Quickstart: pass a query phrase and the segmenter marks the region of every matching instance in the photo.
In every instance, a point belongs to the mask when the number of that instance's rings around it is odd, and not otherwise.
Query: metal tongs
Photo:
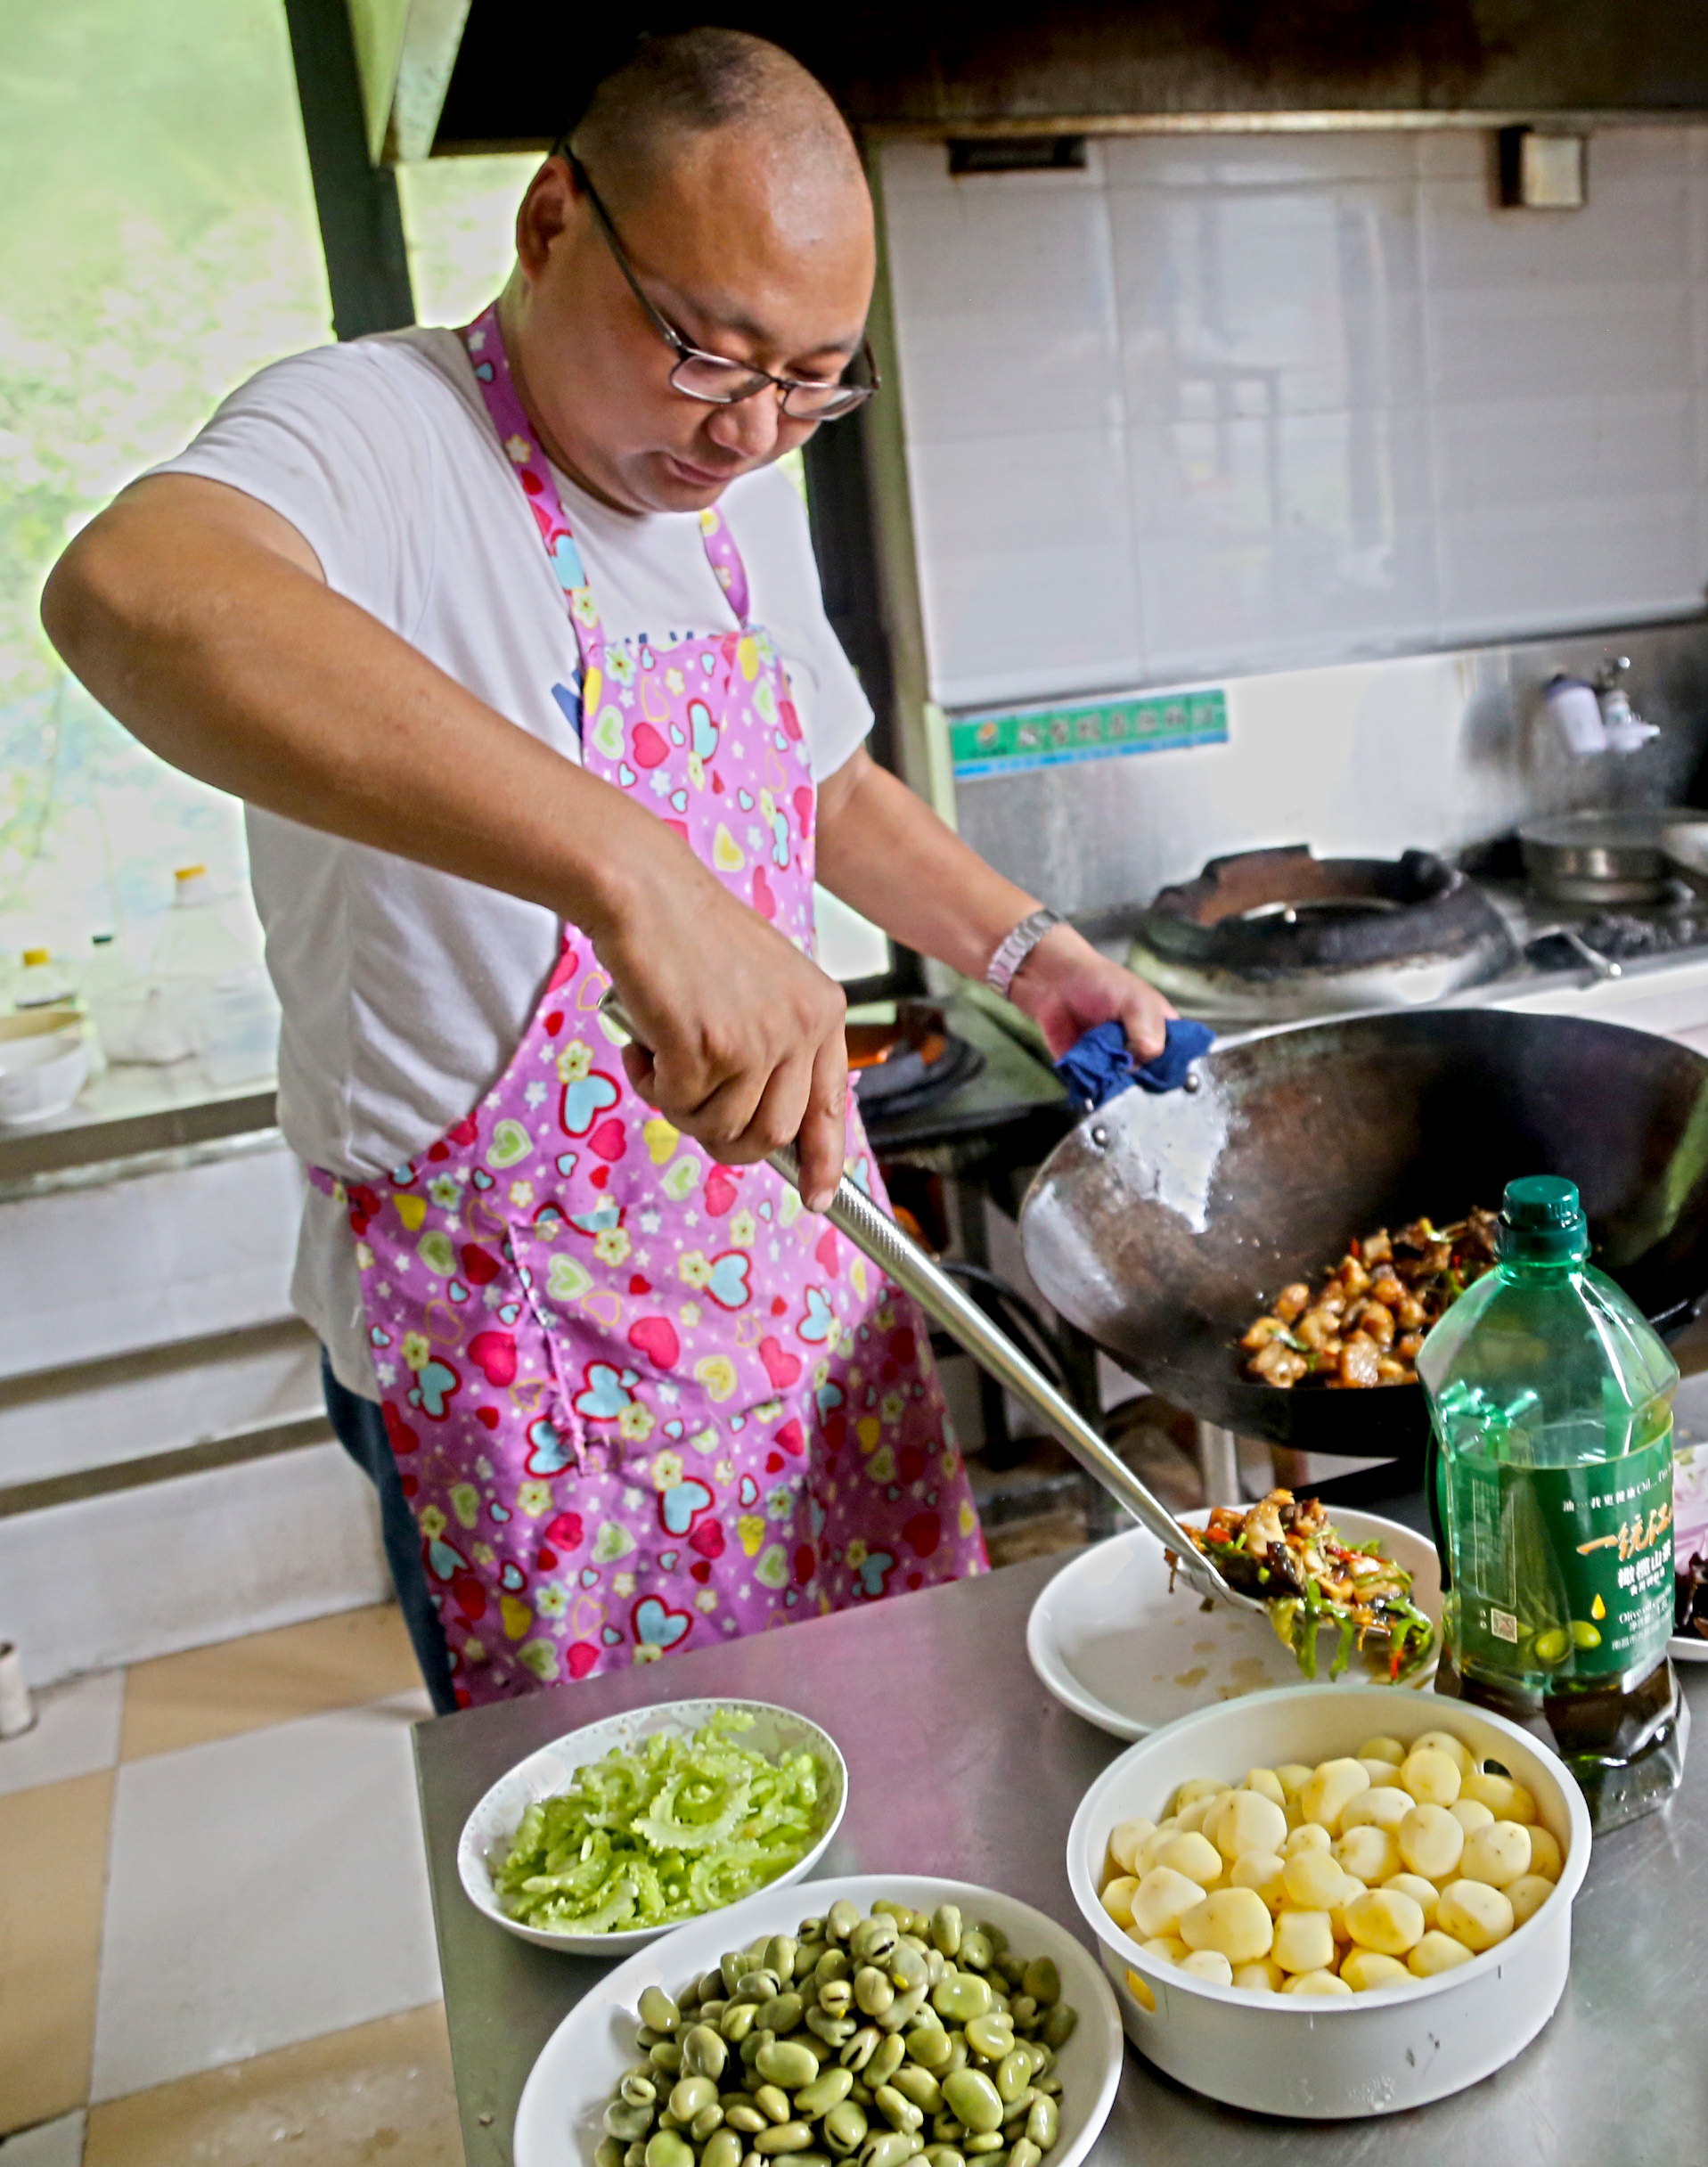
[[[894,1220],[879,1208],[845,1173],[824,1215],[887,1276],[915,1298],[925,1312],[1015,1398],[1025,1403],[1094,1481],[1175,1557],[1181,1575],[1205,1599],[1268,1615],[1269,1605],[1231,1587],[1209,1558],[1197,1550],[1190,1534],[1013,1342]],[[799,1163],[792,1146],[770,1153],[769,1164],[799,1191]],[[614,989],[601,1002],[601,1013],[633,1040],[638,1035]]]

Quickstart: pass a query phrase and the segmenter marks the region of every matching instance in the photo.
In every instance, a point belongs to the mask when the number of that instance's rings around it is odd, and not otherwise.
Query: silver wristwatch
[[[1053,928],[1066,921],[1060,912],[1042,907],[1028,915],[1009,933],[995,951],[985,971],[985,982],[999,994],[1008,997],[1014,978],[1033,951]]]

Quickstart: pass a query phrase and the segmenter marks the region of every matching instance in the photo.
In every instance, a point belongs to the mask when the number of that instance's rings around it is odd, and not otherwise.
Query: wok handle
[[[1179,1558],[1181,1576],[1205,1598],[1246,1607],[1251,1602],[1230,1589],[1165,1506],[1021,1351],[900,1226],[871,1201],[845,1173],[824,1216],[891,1280],[899,1285],[993,1378],[1030,1410],[1084,1469],[1135,1519]],[[769,1154],[770,1165],[798,1191],[798,1158],[791,1146]],[[614,991],[601,1002],[602,1013],[633,1038],[636,1034]]]

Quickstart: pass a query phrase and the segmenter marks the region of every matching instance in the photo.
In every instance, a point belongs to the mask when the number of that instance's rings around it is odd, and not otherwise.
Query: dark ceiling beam
[[[339,341],[413,323],[414,307],[395,174],[370,162],[365,118],[347,0],[284,0],[306,145],[332,304],[334,332]]]

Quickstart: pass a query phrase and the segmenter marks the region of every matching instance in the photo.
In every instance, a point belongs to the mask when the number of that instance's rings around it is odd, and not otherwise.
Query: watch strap
[[[1062,914],[1045,906],[1029,914],[1007,935],[993,954],[985,973],[985,983],[1004,997],[1009,996],[1013,981],[1031,953],[1050,931],[1066,921]]]

